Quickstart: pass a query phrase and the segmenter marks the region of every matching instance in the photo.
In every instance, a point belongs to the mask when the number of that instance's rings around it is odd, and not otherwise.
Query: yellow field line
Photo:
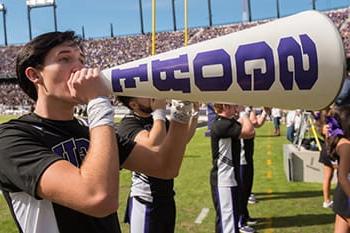
[[[271,159],[267,159],[266,162],[267,165],[270,166],[272,165],[272,160]]]
[[[272,171],[267,171],[266,176],[269,180],[270,179],[272,178]]]

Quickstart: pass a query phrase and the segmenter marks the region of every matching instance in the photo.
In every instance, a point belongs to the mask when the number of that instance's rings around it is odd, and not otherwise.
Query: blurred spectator
[[[323,208],[331,208],[333,204],[331,197],[331,181],[333,177],[336,166],[332,160],[329,154],[329,146],[327,143],[332,128],[337,126],[332,124],[333,120],[332,119],[332,111],[331,107],[327,107],[320,112],[319,116],[316,117],[318,127],[320,132],[324,139],[320,153],[319,162],[323,164],[323,183],[322,187],[323,195]]]
[[[301,110],[297,109],[298,110],[294,110],[288,111],[286,118],[287,135],[286,135],[288,140],[292,143],[294,142],[295,134],[295,132],[297,132],[300,126],[301,120]]]
[[[271,112],[271,116],[273,121],[274,127],[274,135],[276,136],[280,136],[280,125],[281,121],[282,113],[281,109],[277,108],[272,108]]]

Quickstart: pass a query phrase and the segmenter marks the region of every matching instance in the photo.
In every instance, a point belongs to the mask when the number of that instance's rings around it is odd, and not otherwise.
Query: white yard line
[[[201,212],[199,214],[194,222],[194,223],[199,224],[203,223],[202,222],[207,216],[209,212],[209,208],[202,208]]]

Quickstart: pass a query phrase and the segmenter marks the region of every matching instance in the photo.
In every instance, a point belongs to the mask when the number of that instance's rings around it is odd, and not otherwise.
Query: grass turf
[[[282,145],[287,142],[284,136],[276,137],[272,136],[273,128],[272,123],[268,122],[261,128],[257,129],[254,160],[255,164],[255,173],[253,190],[259,202],[254,205],[249,205],[251,216],[260,218],[260,223],[256,225],[257,232],[276,233],[326,233],[333,231],[334,214],[331,210],[322,208],[322,185],[317,183],[287,182],[283,169],[283,160]],[[210,233],[214,232],[215,213],[211,199],[209,183],[209,173],[211,166],[210,139],[203,136],[205,129],[198,129],[194,137],[188,146],[179,176],[175,181],[177,210],[176,233]],[[3,198],[0,194],[0,233],[6,233],[17,232],[9,211]],[[121,178],[119,218],[122,223],[124,214],[126,198],[129,191],[130,179],[130,172],[122,169]],[[201,224],[193,223],[203,208],[209,208],[208,215]],[[123,232],[129,232],[126,224],[121,223]],[[10,117],[0,117],[0,122],[6,121]],[[285,129],[282,127],[282,135],[285,135]]]

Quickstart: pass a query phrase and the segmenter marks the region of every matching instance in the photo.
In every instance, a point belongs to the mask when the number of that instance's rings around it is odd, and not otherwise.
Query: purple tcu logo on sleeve
[[[52,150],[55,154],[63,158],[71,163],[77,167],[80,167],[81,163],[83,160],[87,152],[89,146],[89,142],[88,140],[84,138],[80,138],[76,139],[71,138],[53,147]]]
[[[191,87],[190,78],[183,77],[180,79],[175,78],[175,71],[179,71],[183,73],[189,72],[191,66],[193,66],[194,76],[194,83],[197,88],[203,92],[216,91],[227,91],[233,84],[233,77],[237,77],[237,85],[244,91],[258,91],[269,90],[275,81],[275,73],[279,72],[280,81],[284,90],[292,90],[294,81],[299,90],[308,90],[312,88],[318,79],[318,62],[316,45],[312,39],[306,34],[299,35],[300,43],[292,37],[285,37],[280,39],[277,49],[278,58],[274,57],[273,49],[267,42],[263,41],[239,45],[233,57],[223,49],[211,50],[197,53],[192,62],[188,60],[188,54],[183,54],[175,58],[161,60],[157,59],[151,61],[152,84],[158,91],[180,91],[184,93],[191,93]],[[147,64],[140,64],[139,66],[123,69],[116,69],[112,70],[112,84],[114,92],[124,92],[120,82],[123,80],[125,88],[136,88],[136,77],[141,82],[145,82],[149,81]],[[221,65],[223,72],[206,79],[203,72],[203,67],[212,65]],[[245,67],[247,61],[264,61],[264,70],[261,66],[253,67],[252,73],[247,73]],[[294,62],[294,66],[292,70],[288,70],[289,64],[288,58],[292,58]],[[231,59],[235,59],[236,69],[236,74],[234,75],[232,69],[232,63]],[[303,64],[304,59],[308,59],[308,69],[305,70]],[[275,61],[278,60],[278,70],[276,70]]]

